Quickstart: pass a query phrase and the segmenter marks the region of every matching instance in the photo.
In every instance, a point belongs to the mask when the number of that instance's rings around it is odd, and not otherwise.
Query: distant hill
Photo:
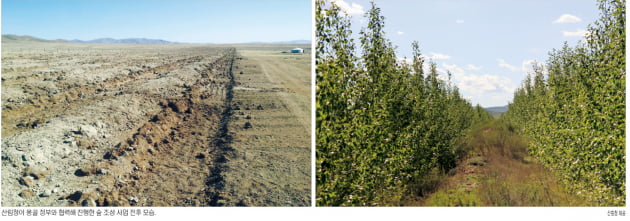
[[[136,38],[117,39],[111,38],[100,38],[98,39],[90,40],[88,41],[76,40],[72,40],[69,42],[80,43],[94,43],[113,44],[178,44],[180,43],[158,39]]]
[[[487,112],[495,118],[497,118],[501,116],[504,113],[508,111],[508,106],[506,105],[504,106],[500,106],[490,107],[484,108]]]
[[[6,43],[7,42],[60,42],[83,43],[92,43],[115,44],[179,44],[181,43],[174,42],[158,39],[136,38],[117,39],[111,38],[101,38],[87,41],[79,40],[65,40],[61,39],[55,40],[48,40],[31,36],[25,35],[19,35],[7,34],[2,36],[2,42]]]
[[[311,44],[311,40],[294,40],[292,41],[278,42],[278,44]]]
[[[504,106],[499,106],[491,107],[483,108],[487,111],[489,111],[503,113],[508,111],[508,106],[506,105]]]
[[[76,40],[66,40],[62,39],[52,40],[48,40],[31,36],[25,35],[20,35],[6,34],[2,36],[2,42],[59,42],[82,43],[112,44],[186,44],[179,42],[173,42],[160,39],[136,38],[115,39],[113,38],[100,38],[92,40],[87,40],[87,41],[75,39]],[[250,42],[245,44],[311,44],[311,40],[294,40],[290,41],[266,42]]]
[[[35,37],[26,35],[21,35],[5,34],[7,35],[2,35],[2,41],[3,43],[10,42],[64,42],[64,40],[48,40]]]
[[[286,41],[270,42],[251,42],[245,44],[311,44],[311,40],[294,40],[290,41]]]

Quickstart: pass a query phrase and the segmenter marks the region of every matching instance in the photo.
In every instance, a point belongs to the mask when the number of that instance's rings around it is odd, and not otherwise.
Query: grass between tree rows
[[[558,181],[554,173],[539,165],[527,152],[527,139],[515,133],[514,128],[499,120],[494,120],[472,131],[461,147],[466,153],[454,170],[450,171],[448,175],[435,176],[434,183],[441,183],[435,186],[435,192],[409,205],[426,206],[592,206],[586,204],[584,200],[568,192]]]

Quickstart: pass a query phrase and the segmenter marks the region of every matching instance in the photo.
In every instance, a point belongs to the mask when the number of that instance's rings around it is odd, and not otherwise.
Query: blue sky
[[[46,39],[71,39],[90,40],[103,37],[120,38],[153,38],[179,42],[198,43],[237,43],[261,41],[311,40],[311,14],[312,8],[310,0],[156,0],[125,1],[121,0],[93,0],[89,1],[69,0],[64,1],[56,0],[35,1],[31,0],[2,0],[2,34],[30,35]]]
[[[411,58],[411,41],[418,40],[422,53],[437,63],[438,69],[444,72],[449,70],[453,73],[454,83],[459,87],[462,94],[474,104],[478,103],[485,107],[506,105],[512,100],[514,91],[521,83],[530,69],[532,61],[545,62],[551,49],[560,49],[565,41],[571,46],[582,40],[588,25],[600,17],[595,0],[477,0],[473,1],[455,0],[429,0],[417,1],[395,0],[376,0],[376,5],[382,9],[382,14],[385,18],[385,29],[387,36],[398,48],[398,56]],[[366,25],[363,13],[370,8],[370,0],[337,0],[336,2],[352,17],[354,33],[358,33],[361,27]]]

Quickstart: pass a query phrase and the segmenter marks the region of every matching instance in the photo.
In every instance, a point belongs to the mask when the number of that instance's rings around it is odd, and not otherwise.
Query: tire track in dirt
[[[234,64],[234,97],[232,101],[232,114],[229,129],[233,141],[231,145],[232,150],[227,156],[226,169],[223,173],[225,188],[221,193],[223,206],[306,206],[310,205],[310,130],[301,120],[309,117],[309,105],[305,104],[304,111],[297,111],[284,99],[297,99],[293,103],[303,102],[310,104],[310,92],[304,96],[295,96],[296,91],[307,91],[310,86],[309,82],[302,85],[290,85],[285,80],[275,81],[282,76],[310,80],[310,56],[298,57],[303,62],[278,62],[278,59],[290,58],[295,59],[294,55],[278,55],[273,50],[253,51],[238,48],[240,56]],[[304,72],[291,72],[293,66],[301,67]],[[263,65],[282,65],[282,68],[263,68]],[[277,70],[271,73],[265,73],[269,70]]]
[[[310,87],[306,87],[302,82],[298,82],[296,78],[288,76],[290,74],[295,73],[295,70],[287,71],[280,70],[278,67],[279,65],[277,62],[272,60],[262,61],[259,58],[257,61],[260,65],[265,76],[269,82],[279,83],[286,86],[287,88],[291,88],[298,91],[293,93],[277,93],[282,96],[282,102],[285,103],[290,110],[290,113],[293,113],[303,126],[306,130],[310,130],[311,123],[309,118],[303,116],[310,116],[309,110],[303,109],[304,104],[298,104],[297,100],[298,101],[303,101],[306,99],[300,99],[294,94],[301,95],[306,95],[310,94]],[[275,75],[269,73],[276,73]]]

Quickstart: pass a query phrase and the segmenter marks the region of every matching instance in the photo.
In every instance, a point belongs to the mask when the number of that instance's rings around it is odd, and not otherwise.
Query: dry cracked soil
[[[2,206],[310,206],[311,181],[310,54],[281,54],[295,45],[123,45],[13,42],[2,44]]]

